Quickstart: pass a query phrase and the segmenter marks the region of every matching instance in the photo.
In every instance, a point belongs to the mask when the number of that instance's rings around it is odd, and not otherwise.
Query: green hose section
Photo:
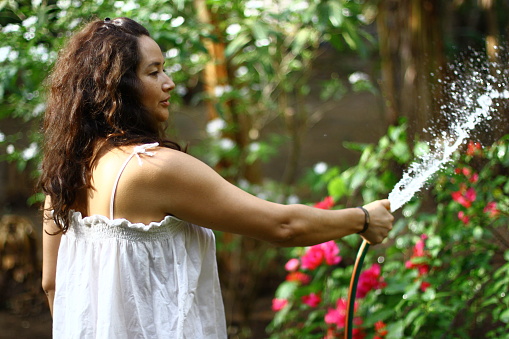
[[[358,281],[361,271],[363,265],[364,259],[370,246],[366,240],[363,241],[358,251],[354,267],[352,274],[348,296],[347,313],[347,320],[345,330],[345,339],[352,339],[353,327],[353,322],[355,306],[355,301]]]

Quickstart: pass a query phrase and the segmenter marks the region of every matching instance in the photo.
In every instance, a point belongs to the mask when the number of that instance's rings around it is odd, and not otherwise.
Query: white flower
[[[20,30],[20,26],[16,24],[8,24],[2,29],[3,33],[18,32]]]
[[[369,81],[369,77],[366,73],[362,72],[355,72],[351,74],[348,79],[351,84],[354,84],[360,81]]]
[[[38,149],[38,147],[37,143],[33,142],[29,145],[29,147],[22,151],[21,155],[24,160],[27,161],[33,158],[34,158],[37,153]]]
[[[10,144],[9,144],[6,149],[7,154],[13,154],[15,150],[14,145]]]
[[[292,4],[290,8],[291,11],[301,11],[306,9],[309,8],[309,4],[305,1],[300,1],[302,2],[294,3]]]
[[[44,112],[46,108],[46,107],[45,103],[39,103],[39,104],[35,106],[33,111],[32,114],[35,117],[40,116],[40,114]]]
[[[6,141],[5,140],[5,134],[1,132],[0,133],[0,142]]]
[[[290,195],[287,199],[287,204],[299,204],[300,202],[300,198],[299,200],[298,196],[294,195]]]
[[[170,20],[172,17],[172,15],[170,14],[164,13],[159,16],[159,20],[164,21]]]
[[[8,58],[10,62],[14,61],[18,58],[19,54],[19,52],[15,50],[13,50],[9,53]]]
[[[191,62],[196,63],[198,62],[200,58],[198,54],[192,54],[189,59],[190,59]]]
[[[11,47],[9,46],[2,46],[4,47],[0,47],[0,62],[4,62],[8,57],[11,51]]]
[[[173,48],[169,50],[165,53],[165,56],[168,58],[173,58],[177,56],[178,56],[179,52],[180,51],[176,48]]]
[[[267,46],[270,44],[270,40],[266,38],[264,39],[258,39],[255,41],[255,45],[258,47],[262,47]]]
[[[240,77],[246,75],[248,72],[248,68],[246,66],[242,66],[240,67],[235,71],[235,75],[238,77]]]
[[[68,28],[72,30],[73,29],[79,25],[81,23],[82,19],[83,18],[76,18],[72,20],[69,24]]]
[[[241,29],[241,26],[237,23],[229,25],[226,29],[226,33],[230,35],[235,35],[239,33]]]
[[[224,138],[219,141],[219,146],[222,150],[226,150],[226,151],[230,150],[234,148],[235,144],[232,140]]]
[[[249,151],[254,153],[259,151],[261,147],[259,142],[254,142],[249,145]]]
[[[39,19],[35,16],[32,16],[26,19],[22,22],[22,26],[26,27],[30,27],[34,25],[38,20]]]
[[[69,8],[71,5],[71,1],[69,0],[58,0],[56,4],[59,8],[64,10]]]
[[[42,62],[46,62],[49,60],[49,56],[48,49],[42,44],[38,44],[40,45],[30,47],[29,50],[29,54],[31,54],[34,58],[34,59]]]
[[[35,7],[39,7],[42,2],[42,0],[32,0],[32,7],[37,8]]]
[[[245,7],[248,8],[263,8],[264,4],[264,2],[260,0],[250,0],[246,2]]]
[[[217,86],[214,88],[214,92],[216,97],[221,97],[224,93],[228,93],[232,91],[232,87],[229,85],[225,85],[227,86]]]
[[[208,134],[214,137],[218,137],[219,136],[221,131],[226,127],[226,123],[223,119],[219,118],[215,118],[207,123],[206,130]]]
[[[328,169],[328,165],[327,164],[323,162],[318,162],[320,163],[315,164],[313,171],[317,174],[319,175],[325,173],[327,170]]]
[[[171,20],[171,26],[176,28],[177,27],[181,26],[185,21],[185,19],[181,16],[180,16]]]
[[[177,63],[174,64],[168,68],[167,67],[167,72],[171,73],[169,74],[174,73],[180,71],[182,69],[182,65]]]
[[[129,12],[135,10],[139,8],[139,4],[138,4],[133,1],[130,1],[124,4],[124,5],[120,7],[123,12]]]
[[[185,96],[188,92],[188,88],[187,90],[186,86],[182,85],[176,85],[175,91],[178,95],[183,96]]]

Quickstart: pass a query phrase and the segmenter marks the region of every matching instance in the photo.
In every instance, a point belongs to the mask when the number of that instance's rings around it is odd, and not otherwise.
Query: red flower
[[[388,334],[388,332],[386,328],[386,324],[382,321],[377,321],[375,324],[376,335],[375,338],[382,338]]]
[[[286,278],[286,281],[293,281],[299,283],[303,285],[307,285],[311,280],[311,277],[308,275],[302,272],[292,272],[288,274]]]
[[[463,206],[467,208],[471,208],[472,202],[476,200],[476,191],[472,188],[466,189],[462,188],[458,191],[450,193],[453,199],[453,200],[459,203]]]
[[[483,213],[489,213],[490,217],[494,218],[495,217],[501,212],[497,209],[497,203],[495,202],[489,202],[485,207],[483,211],[485,212]]]
[[[432,285],[428,282],[422,281],[424,282],[421,282],[420,288],[422,292],[426,292],[424,291],[428,290],[426,289]]]
[[[468,224],[469,222],[470,221],[468,216],[462,211],[460,211],[459,213],[458,211],[458,216],[459,220],[463,222],[464,224]]]
[[[288,303],[288,300],[284,299],[282,299],[274,298],[272,301],[272,310],[277,312],[278,311],[282,310]]]
[[[310,293],[309,295],[304,296],[301,298],[303,303],[306,304],[311,307],[316,307],[320,304],[321,300],[321,299],[320,295],[314,293]]]
[[[477,182],[479,178],[479,174],[478,173],[474,173],[469,179],[469,180],[471,183],[475,183]]]
[[[369,269],[362,272],[359,278],[356,295],[357,298],[364,298],[368,292],[375,289],[379,289],[385,287],[386,285],[381,276],[381,268],[379,264],[373,264]]]
[[[327,196],[327,197],[322,200],[322,201],[315,204],[314,207],[322,209],[331,209],[334,205],[334,201],[332,197],[333,196]]]
[[[416,263],[411,259],[417,258],[428,257],[428,253],[425,250],[425,241],[427,237],[424,233],[420,239],[415,245],[413,249],[413,254],[411,258],[405,263],[405,267],[409,269],[417,269],[419,273],[419,276],[423,276],[429,272],[429,265],[425,263]]]
[[[482,145],[478,142],[469,141],[466,153],[467,155],[472,156],[478,153],[481,153],[482,149]]]

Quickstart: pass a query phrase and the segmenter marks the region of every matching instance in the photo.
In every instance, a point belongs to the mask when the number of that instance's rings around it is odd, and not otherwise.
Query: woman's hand
[[[370,244],[379,244],[387,237],[388,233],[392,228],[392,224],[394,220],[394,218],[390,212],[390,203],[388,199],[381,200],[375,201],[364,206],[365,209],[369,212],[370,218],[369,227],[365,232],[360,235]]]

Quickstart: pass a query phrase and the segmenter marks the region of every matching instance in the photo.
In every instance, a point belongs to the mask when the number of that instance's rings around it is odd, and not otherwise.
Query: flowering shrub
[[[405,205],[396,220],[393,230],[383,245],[372,247],[368,253],[359,279],[355,307],[353,338],[412,338],[469,337],[502,338],[509,334],[509,181],[507,177],[509,165],[509,135],[488,147],[472,141],[456,153],[451,168],[445,169],[429,182],[428,190]],[[344,338],[347,296],[354,257],[361,239],[356,234],[341,240],[304,248],[291,249],[288,253],[289,259],[285,267],[290,273],[277,290],[275,297],[286,301],[284,308],[277,311],[268,330],[272,338]],[[328,197],[314,206],[318,208],[342,208],[363,201],[369,201],[386,196],[397,180],[391,169],[396,164],[406,162],[411,151],[405,143],[405,126],[390,128],[388,135],[380,140],[379,145],[352,145],[362,151],[361,162],[356,166],[342,171],[333,167],[323,173],[328,189]],[[306,279],[290,279],[290,274],[304,274]]]

